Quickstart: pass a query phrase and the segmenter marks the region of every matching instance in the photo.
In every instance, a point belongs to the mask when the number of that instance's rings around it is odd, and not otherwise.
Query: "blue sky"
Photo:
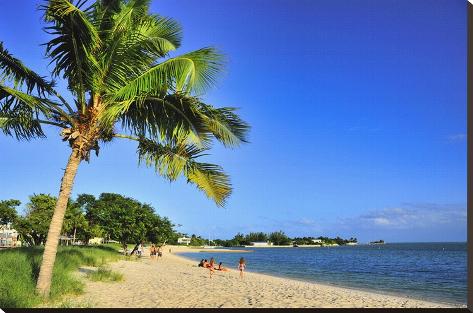
[[[329,236],[356,237],[363,242],[379,239],[390,241],[466,241],[466,1],[462,0],[365,0],[349,1],[323,0],[235,0],[221,1],[153,0],[152,12],[177,19],[183,27],[184,38],[180,53],[210,45],[215,46],[227,55],[227,66],[216,87],[205,96],[206,101],[217,106],[237,106],[241,116],[251,124],[250,143],[234,150],[217,145],[208,159],[223,166],[231,177],[234,190],[225,208],[218,208],[192,185],[183,179],[170,184],[145,166],[138,167],[135,143],[117,140],[103,147],[100,156],[80,165],[73,194],[111,192],[120,193],[154,205],[158,213],[181,225],[179,231],[217,238],[231,238],[237,232],[284,230],[290,236]],[[57,195],[61,176],[70,151],[54,129],[49,129],[48,138],[24,143],[0,135],[0,199],[16,198],[26,203],[29,194],[44,192]],[[49,39],[41,29],[41,15],[30,1],[1,2],[0,38],[9,51],[42,74],[47,76],[49,67],[41,44]]]

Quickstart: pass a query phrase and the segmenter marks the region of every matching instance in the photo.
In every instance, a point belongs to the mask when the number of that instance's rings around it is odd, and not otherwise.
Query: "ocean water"
[[[383,245],[367,245],[311,248],[243,248],[252,252],[246,253],[222,253],[215,252],[183,253],[182,255],[197,262],[203,259],[215,258],[217,263],[222,261],[224,266],[236,269],[239,258],[243,256],[247,263],[247,271],[267,274],[301,280],[359,289],[386,294],[400,295],[420,299],[458,305],[466,305],[467,291],[467,243],[388,243]]]

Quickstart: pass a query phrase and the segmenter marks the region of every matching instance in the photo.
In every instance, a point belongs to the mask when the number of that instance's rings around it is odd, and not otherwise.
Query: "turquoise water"
[[[395,294],[425,300],[441,302],[458,305],[465,305],[467,294],[467,243],[390,243],[383,245],[368,245],[312,248],[246,248],[251,253],[183,253],[182,255],[197,262],[204,258],[214,257],[217,262],[223,262],[225,267],[236,268],[239,259],[242,255],[247,260],[247,270],[249,271],[302,280],[360,289],[387,294]]]

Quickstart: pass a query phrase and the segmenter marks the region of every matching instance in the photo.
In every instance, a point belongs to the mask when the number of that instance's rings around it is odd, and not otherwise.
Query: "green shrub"
[[[97,271],[93,271],[87,274],[87,277],[93,281],[119,281],[123,280],[123,275],[120,273],[114,272],[102,266],[97,269]]]

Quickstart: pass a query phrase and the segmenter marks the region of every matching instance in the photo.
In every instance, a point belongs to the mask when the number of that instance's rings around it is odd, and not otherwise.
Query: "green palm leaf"
[[[40,122],[35,118],[34,112],[31,108],[27,107],[17,107],[12,110],[6,110],[4,109],[0,110],[0,130],[6,135],[11,136],[15,136],[17,140],[28,140],[33,139],[39,137],[46,137],[42,130]]]
[[[198,188],[206,193],[207,197],[214,200],[218,206],[224,206],[228,197],[230,196],[232,189],[228,175],[224,173],[221,167],[213,164],[193,162],[189,162],[184,174],[188,179],[188,181],[194,183]]]
[[[26,92],[31,93],[35,88],[37,91],[37,93],[42,94],[47,93],[51,94],[51,91],[55,83],[48,81],[24,65],[21,61],[17,59],[6,50],[3,45],[3,42],[0,42],[0,80],[8,79],[12,81],[15,87],[15,88],[20,87],[24,84],[26,85]]]
[[[200,103],[200,111],[208,129],[215,137],[218,140],[226,147],[238,146],[242,143],[247,143],[247,134],[250,128],[248,124],[242,120],[239,116],[234,113],[236,109],[230,107],[216,108]]]
[[[31,95],[12,88],[7,87],[0,84],[0,103],[4,109],[10,109],[16,107],[27,106],[32,110],[39,113],[40,112],[49,117],[52,113],[58,113],[53,107],[59,105],[47,99],[34,96]]]
[[[77,6],[73,5],[69,0],[49,0],[47,5],[43,5],[42,8],[45,12],[44,16],[46,21],[54,25],[45,28],[49,34],[54,35],[53,39],[46,43],[46,55],[51,58],[51,63],[54,63],[53,75],[59,76],[62,72],[64,78],[68,79],[69,87],[77,95],[80,105],[85,105],[85,92],[88,90],[93,90],[96,83],[96,77],[100,75],[100,68],[97,61],[94,56],[93,51],[99,47],[101,43],[99,35],[93,24],[89,20],[86,12],[92,8],[88,8],[83,12],[80,8],[86,1],[78,1]]]
[[[212,48],[204,48],[193,52],[169,59],[152,67],[140,75],[118,90],[113,96],[113,100],[133,100],[151,94],[161,93],[163,89],[178,92],[183,92],[188,93],[192,91],[201,92],[214,84],[216,77],[222,66],[222,57]]]
[[[104,67],[104,75],[103,79],[105,83],[110,90],[116,90],[128,83],[130,78],[138,76],[152,65],[156,58],[165,56],[168,52],[176,49],[180,45],[181,35],[181,28],[174,20],[156,16],[152,16],[137,22],[129,26],[126,33],[113,33],[109,39],[111,49],[107,49],[103,57]]]
[[[206,163],[201,163],[194,161],[205,154],[202,153],[207,149],[201,149],[193,145],[189,145],[182,142],[176,143],[162,144],[142,137],[139,140],[138,153],[141,161],[145,162],[147,166],[154,166],[157,172],[170,180],[175,180],[182,174],[186,176],[189,182],[194,184],[219,206],[224,206],[226,198],[231,194],[231,185],[228,177],[219,166]]]
[[[146,100],[132,103],[128,108],[126,112],[121,115],[122,127],[137,136],[145,136],[159,140],[163,140],[174,136],[175,131],[186,132],[189,139],[201,147],[207,146],[209,138],[206,126],[203,120],[198,114],[195,109],[185,98],[175,95],[169,95],[162,98],[154,97],[148,97]]]

